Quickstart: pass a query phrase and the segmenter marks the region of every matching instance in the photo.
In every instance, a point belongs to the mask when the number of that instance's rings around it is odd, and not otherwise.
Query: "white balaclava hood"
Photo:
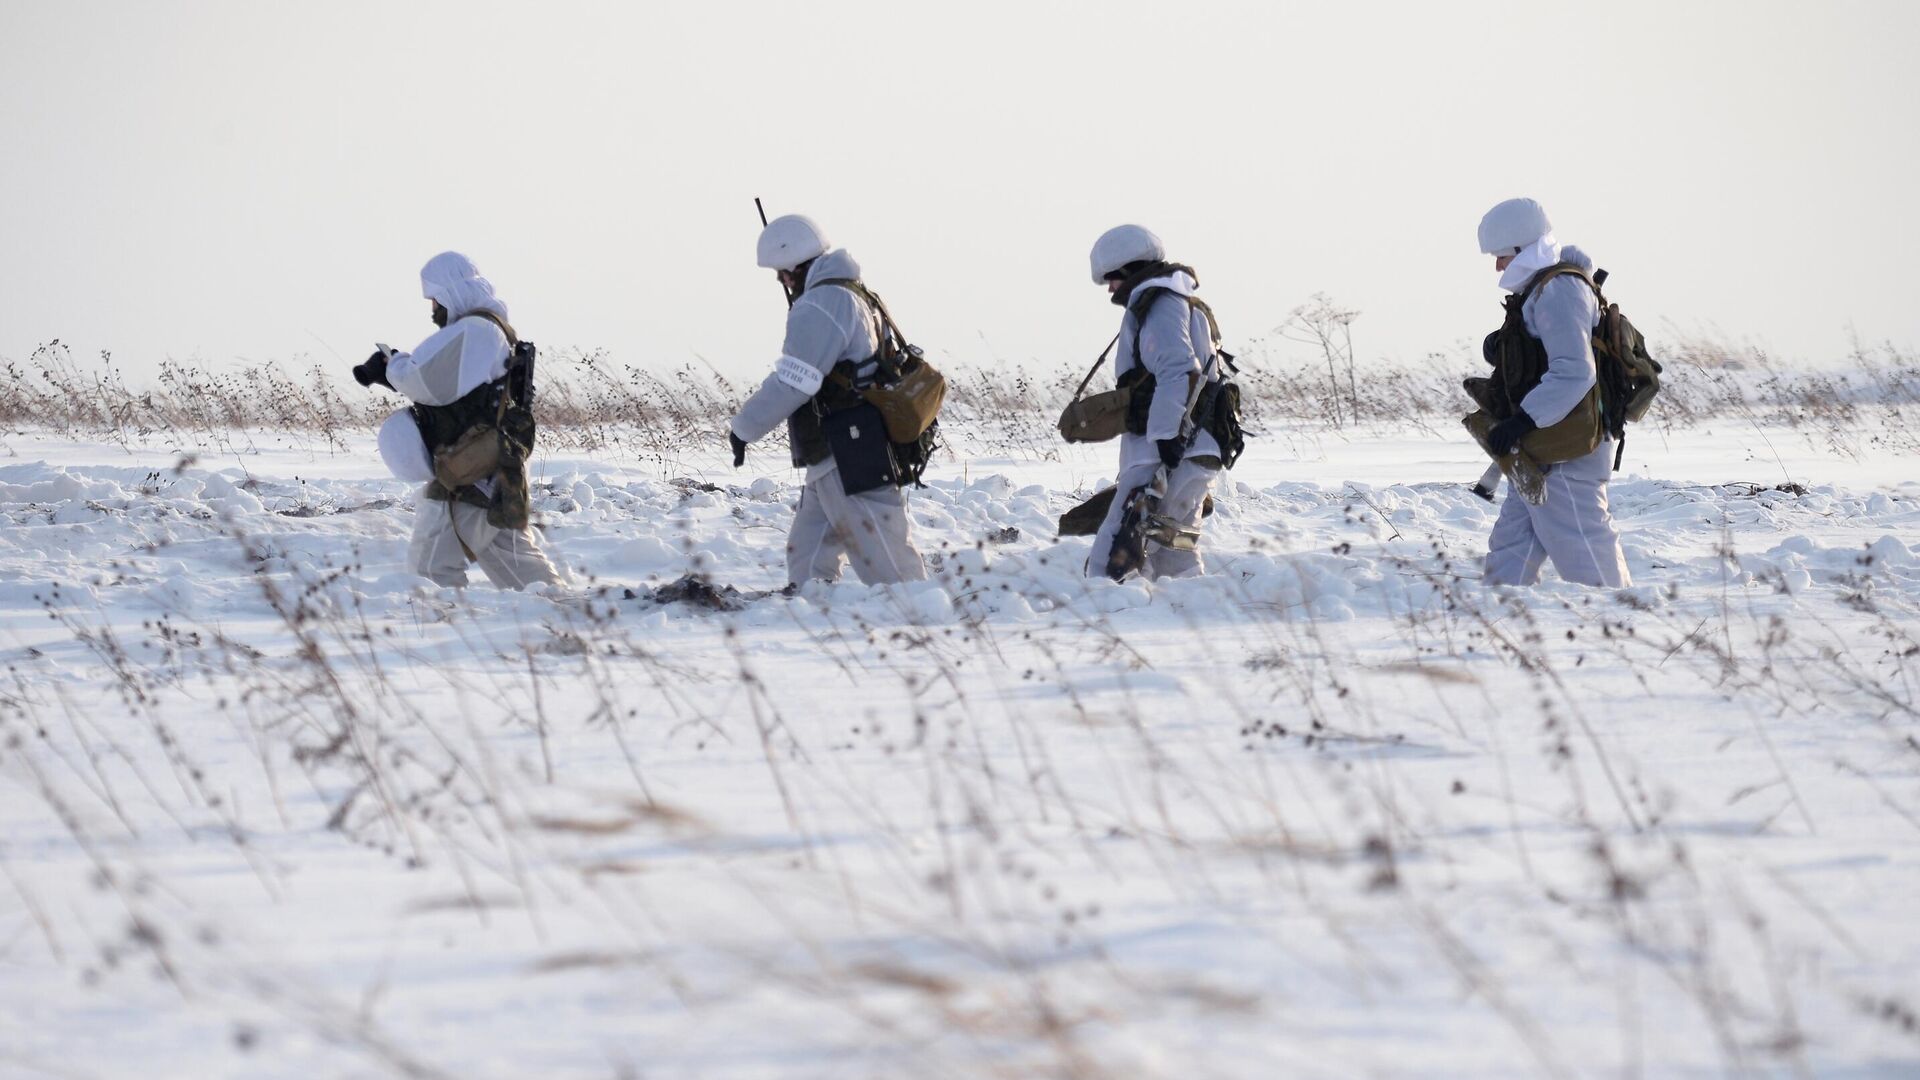
[[[1498,284],[1508,292],[1518,292],[1540,271],[1561,262],[1562,246],[1550,231],[1524,248],[1502,273]]]
[[[440,303],[448,312],[449,321],[479,311],[489,311],[504,321],[508,321],[508,308],[495,295],[493,287],[470,259],[458,252],[446,251],[433,257],[422,269],[420,275],[424,297]]]

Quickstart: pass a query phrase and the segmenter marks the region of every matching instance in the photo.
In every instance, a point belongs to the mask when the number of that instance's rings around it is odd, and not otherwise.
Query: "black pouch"
[[[1240,419],[1240,391],[1236,384],[1229,382],[1210,384],[1212,395],[1203,394],[1205,410],[1196,409],[1196,417],[1213,437],[1221,452],[1222,467],[1231,469],[1245,449],[1245,434]]]
[[[871,404],[862,404],[825,415],[820,422],[846,494],[853,495],[883,487],[900,486],[900,473],[881,411]]]
[[[1150,412],[1157,385],[1156,377],[1142,368],[1136,367],[1118,379],[1119,387],[1130,391],[1126,417],[1126,430],[1133,435],[1146,435]]]
[[[923,476],[934,453],[942,447],[937,419],[914,442],[893,444],[892,451],[898,475],[898,486],[925,487]]]

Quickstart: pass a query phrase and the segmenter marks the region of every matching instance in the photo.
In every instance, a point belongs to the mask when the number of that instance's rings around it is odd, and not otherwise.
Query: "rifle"
[[[760,198],[755,196],[754,200],[760,221],[764,230],[768,226],[769,222]],[[791,310],[797,299],[797,295],[791,291],[783,280],[781,285],[787,305]]]

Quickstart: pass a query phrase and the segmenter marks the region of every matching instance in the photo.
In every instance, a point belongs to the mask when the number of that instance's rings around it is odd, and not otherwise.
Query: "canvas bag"
[[[876,358],[881,371],[874,385],[856,391],[864,401],[876,408],[884,422],[889,440],[897,444],[915,444],[932,427],[944,402],[947,386],[944,376],[925,359],[921,349],[907,343],[881,299],[857,279],[834,278],[817,282],[813,287],[838,285],[858,294],[878,313],[884,327]],[[830,376],[853,390],[852,379],[841,371]]]

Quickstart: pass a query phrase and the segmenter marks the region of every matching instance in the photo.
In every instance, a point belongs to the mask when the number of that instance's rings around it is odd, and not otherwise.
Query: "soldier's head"
[[[784,287],[792,294],[797,294],[804,288],[808,271],[813,261],[830,250],[830,244],[819,224],[804,215],[792,214],[775,218],[765,226],[757,241],[757,264],[762,267],[775,270]]]
[[[1543,207],[1535,200],[1528,198],[1513,198],[1497,204],[1483,216],[1478,229],[1480,251],[1494,257],[1496,271],[1505,271],[1520,253],[1551,233],[1552,227]]]
[[[423,297],[431,301],[430,314],[436,326],[444,327],[452,320],[480,311],[489,311],[504,320],[508,317],[506,305],[498,298],[490,281],[482,275],[472,260],[459,252],[447,251],[436,255],[425,264],[420,273]]]
[[[1166,255],[1162,242],[1153,232],[1139,225],[1125,224],[1109,229],[1097,239],[1089,256],[1093,283],[1106,285],[1116,302],[1125,302],[1121,292],[1127,282],[1144,268],[1165,261]]]

